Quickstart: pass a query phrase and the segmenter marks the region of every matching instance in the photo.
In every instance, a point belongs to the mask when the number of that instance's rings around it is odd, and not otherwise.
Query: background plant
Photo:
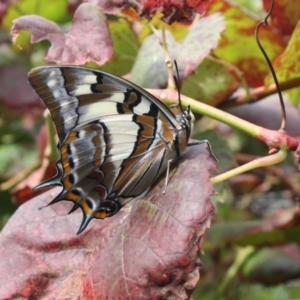
[[[242,1],[234,2],[213,0],[208,4],[203,1],[191,12],[208,10],[205,17],[188,22],[173,22],[179,19],[193,19],[186,8],[178,7],[178,14],[172,15],[168,7],[157,7],[149,0],[149,6],[115,8],[107,3],[103,10],[110,14],[107,18],[90,4],[29,0],[8,2],[2,5],[0,78],[1,84],[0,97],[1,101],[0,134],[1,222],[3,226],[17,206],[33,197],[31,188],[52,174],[56,155],[54,135],[51,131],[51,121],[45,128],[43,116],[44,107],[27,82],[27,71],[33,67],[51,62],[69,64],[86,64],[128,78],[137,84],[149,90],[167,103],[172,103],[177,100],[177,92],[173,90],[164,61],[177,59],[184,103],[191,103],[197,118],[194,131],[194,138],[209,140],[219,161],[219,173],[234,169],[237,165],[247,163],[259,157],[267,157],[269,147],[280,147],[285,140],[289,150],[296,150],[299,133],[299,33],[300,5],[282,0],[276,0],[269,26],[261,29],[260,40],[273,63],[283,91],[287,113],[287,135],[275,134],[281,123],[280,106],[269,68],[255,42],[254,31],[256,25],[265,15],[270,6],[270,1]],[[265,167],[232,178],[225,183],[215,186],[220,195],[211,198],[218,208],[210,229],[206,232],[202,247],[205,253],[200,256],[203,263],[200,281],[193,295],[193,299],[213,299],[221,296],[230,299],[264,298],[269,299],[290,299],[299,297],[298,279],[300,272],[298,195],[299,191],[299,175],[296,158],[291,152],[282,164]],[[167,45],[162,47],[161,27],[165,28]],[[144,15],[158,32],[154,33],[146,20],[140,20],[137,14]],[[220,109],[219,113],[200,103],[201,102]],[[9,33],[12,28],[12,37],[16,45],[12,45]],[[222,110],[231,113],[222,118]],[[51,230],[55,227],[55,222],[50,222]],[[274,144],[274,136],[278,138],[278,144]],[[164,12],[156,15],[157,9]],[[81,241],[82,250],[86,245]],[[161,17],[170,25],[162,22]]]

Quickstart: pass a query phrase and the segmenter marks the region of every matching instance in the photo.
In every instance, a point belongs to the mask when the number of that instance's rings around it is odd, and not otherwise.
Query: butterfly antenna
[[[281,90],[279,84],[275,71],[271,62],[266,52],[259,41],[258,32],[261,25],[264,24],[268,27],[268,19],[270,16],[273,10],[274,6],[274,0],[273,0],[271,4],[271,6],[264,20],[258,23],[256,27],[255,34],[257,44],[265,58],[272,74],[272,76],[276,85],[277,90],[279,97],[281,107],[282,117],[282,121],[280,129],[281,131],[285,131],[286,129],[286,122],[287,124],[286,116],[286,112],[284,103]]]
[[[176,73],[176,77],[174,74],[174,80],[178,93],[178,99],[181,112],[183,112],[182,104],[181,99],[180,91],[179,80],[179,75],[178,66],[176,60],[174,60],[174,62]]]

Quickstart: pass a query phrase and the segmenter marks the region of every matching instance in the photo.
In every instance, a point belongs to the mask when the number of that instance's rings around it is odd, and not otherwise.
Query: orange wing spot
[[[65,144],[69,144],[73,142],[77,139],[77,132],[75,131],[71,131],[68,136],[65,142],[63,143]]]
[[[68,159],[68,156],[67,147],[64,143],[64,145],[62,145],[60,149],[61,157],[62,160]]]
[[[93,214],[94,218],[100,219],[104,219],[108,217],[112,216],[112,213],[103,212],[103,211],[101,212],[94,212]]]
[[[96,152],[95,150],[94,159],[94,160],[93,164],[97,167],[99,167],[102,163],[102,157],[101,159],[102,153],[102,149],[100,148],[98,148]]]
[[[90,215],[93,214],[93,210],[88,206],[87,202],[83,199],[84,200],[80,202],[80,204],[82,208],[86,215]]]
[[[77,195],[73,193],[72,192],[71,190],[69,193],[68,191],[65,195],[65,198],[68,198],[66,199],[79,203],[84,199],[79,195]]]
[[[64,158],[66,159],[62,158],[61,160],[63,168],[64,174],[69,174],[71,172],[71,168],[68,161],[68,157]]]
[[[63,185],[66,190],[70,189],[73,185],[70,181],[69,178],[69,176],[65,176],[67,177],[64,177],[62,181]]]

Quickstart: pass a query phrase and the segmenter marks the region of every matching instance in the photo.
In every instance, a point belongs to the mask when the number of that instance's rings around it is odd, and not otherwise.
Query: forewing
[[[55,66],[51,67],[42,67],[34,69],[29,73],[29,81],[49,110],[56,127],[60,142],[63,142],[67,134],[73,129],[78,126],[98,120],[105,116],[110,116],[120,114],[156,115],[158,110],[166,117],[173,127],[178,127],[179,125],[175,117],[165,105],[144,90],[133,84],[117,76],[92,69],[80,67],[72,67],[64,66],[58,67]]]

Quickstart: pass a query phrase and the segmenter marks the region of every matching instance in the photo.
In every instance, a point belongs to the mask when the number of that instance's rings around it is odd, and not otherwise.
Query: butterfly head
[[[186,131],[187,135],[187,139],[189,138],[193,128],[193,126],[195,119],[190,107],[189,105],[185,110],[181,110],[181,108],[177,106],[171,106],[170,109],[175,115],[176,116],[176,120],[178,121],[182,130]]]
[[[189,106],[184,110],[182,112],[180,118],[181,118],[180,123],[181,127],[187,131],[187,138],[189,138],[191,133],[192,132],[195,119],[195,118],[191,110],[190,106]]]

